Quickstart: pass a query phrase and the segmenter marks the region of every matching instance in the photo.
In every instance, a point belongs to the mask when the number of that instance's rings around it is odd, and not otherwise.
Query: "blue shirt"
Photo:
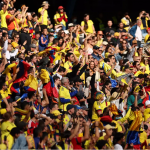
[[[15,150],[18,149],[28,149],[28,145],[25,137],[26,136],[20,135],[15,141],[11,149]]]
[[[48,36],[47,34],[45,38],[42,34],[41,37],[39,39],[39,51],[44,50],[47,46],[49,42],[48,37]],[[43,36],[43,42],[45,42],[46,40],[48,41],[44,44],[42,44],[41,39]]]
[[[102,58],[98,55],[95,55],[93,52],[92,55],[93,58],[98,60],[98,61]]]
[[[40,139],[39,137],[34,137],[35,147],[37,150],[39,145]]]

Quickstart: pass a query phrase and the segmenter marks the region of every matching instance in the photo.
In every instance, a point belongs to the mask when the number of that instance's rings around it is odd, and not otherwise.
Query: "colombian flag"
[[[127,136],[127,139],[126,140],[128,144],[134,143],[132,144],[135,145],[139,145],[140,144],[139,135],[138,137],[139,132],[138,134],[140,126],[143,120],[142,113],[139,111],[134,111],[135,117],[135,118],[130,126]]]
[[[26,72],[29,70],[30,66],[31,65],[25,62],[26,61],[21,60],[19,63],[18,67],[20,68],[19,72],[18,72],[16,80],[14,81],[11,87],[11,91],[16,93],[20,93],[20,89],[19,84],[20,82],[26,80],[27,78],[28,73]]]
[[[37,91],[38,87],[38,82],[36,78],[32,75],[29,75],[28,79],[25,80],[24,87],[25,91],[29,92],[30,91]]]

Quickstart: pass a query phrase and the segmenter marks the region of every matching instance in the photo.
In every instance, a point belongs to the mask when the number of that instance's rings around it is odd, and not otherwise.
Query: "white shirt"
[[[137,41],[142,41],[142,34],[141,30],[139,26],[137,26],[137,29],[135,35]]]
[[[114,149],[115,150],[123,150],[122,146],[119,144],[115,144]]]

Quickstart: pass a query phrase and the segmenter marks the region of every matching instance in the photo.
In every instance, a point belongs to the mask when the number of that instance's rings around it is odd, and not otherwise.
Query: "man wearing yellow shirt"
[[[49,7],[49,3],[47,1],[43,1],[42,6],[42,7],[38,9],[38,13],[40,14],[39,22],[42,22],[43,19],[43,24],[41,26],[42,30],[43,28],[47,28],[48,22],[48,14],[47,10]]]
[[[62,83],[62,85],[59,90],[59,108],[64,110],[65,112],[66,110],[66,108],[68,104],[72,104],[70,103],[76,101],[76,99],[72,98],[71,97],[76,95],[77,93],[77,91],[73,92],[71,92],[70,94],[69,89],[71,89],[69,86],[69,79],[67,77],[63,77],[61,81]]]
[[[1,23],[1,28],[5,30],[7,29],[6,16],[8,13],[7,11],[9,3],[5,4],[4,2],[1,7],[2,7],[2,10],[0,11]]]
[[[72,72],[73,65],[72,65],[74,61],[74,57],[73,53],[69,53],[65,56],[67,57],[67,61],[64,65],[64,67],[68,72],[68,73]]]
[[[104,99],[104,94],[100,92],[96,92],[98,93],[95,93],[95,100],[96,100],[93,105],[92,112],[92,120],[94,120],[98,119],[101,114],[102,114],[105,107],[107,107],[107,103],[106,105],[107,101],[106,103]]]

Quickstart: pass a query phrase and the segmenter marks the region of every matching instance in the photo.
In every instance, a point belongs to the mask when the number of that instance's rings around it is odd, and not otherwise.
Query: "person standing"
[[[137,20],[137,24],[132,27],[129,32],[133,37],[133,38],[137,40],[137,44],[140,49],[141,46],[142,36],[142,32],[140,27],[142,22],[140,21],[142,20]]]
[[[1,25],[2,30],[6,30],[7,29],[6,16],[7,14],[8,16],[7,8],[8,10],[8,6],[9,4],[7,0],[7,4],[3,3],[1,6],[2,10],[0,11]]]
[[[49,7],[49,3],[47,1],[43,1],[42,6],[42,7],[38,9],[38,13],[40,14],[39,22],[42,22],[41,27],[41,31],[43,28],[47,28],[48,22],[48,14],[47,10]]]
[[[84,21],[81,22],[81,26],[82,30],[83,30],[87,33],[95,33],[95,28],[92,20],[89,20],[89,14],[85,14],[84,17]]]
[[[57,24],[62,24],[62,29],[65,30],[66,30],[66,24],[68,21],[68,19],[66,18],[68,18],[66,14],[66,12],[64,12],[64,7],[63,6],[59,6],[58,8],[58,12],[54,15],[54,19],[57,26]]]
[[[11,36],[13,31],[16,27],[17,25],[18,27],[18,24],[15,18],[16,15],[20,13],[18,10],[15,14],[14,11],[14,9],[10,7],[8,9],[8,15],[6,15],[6,21],[8,29],[8,34],[10,38]]]
[[[31,38],[29,32],[28,34],[29,28],[27,24],[26,26],[24,26],[21,33],[19,39],[20,37],[19,41],[19,45],[20,43],[22,47],[23,45],[26,50],[26,52],[30,51]]]
[[[124,17],[121,19],[121,21],[124,25],[124,29],[128,32],[131,21],[130,17],[128,13],[125,13]]]
[[[137,17],[137,20],[141,20],[141,25],[140,26],[142,33],[143,37],[145,37],[147,33],[147,31],[146,31],[148,27],[148,20],[150,20],[149,14],[144,11],[141,11],[139,15],[139,17]]]

